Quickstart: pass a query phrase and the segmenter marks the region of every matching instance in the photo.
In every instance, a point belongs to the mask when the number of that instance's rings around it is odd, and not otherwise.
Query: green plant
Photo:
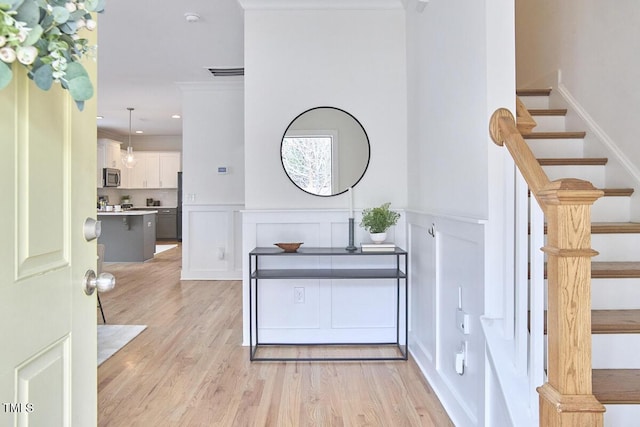
[[[84,28],[92,31],[97,25],[91,13],[103,11],[105,0],[0,0],[0,90],[11,82],[13,75],[13,64],[20,64],[26,68],[28,77],[33,80],[37,87],[43,90],[49,90],[54,83],[58,83],[69,92],[81,111],[84,106],[84,102],[93,96],[94,90],[88,74],[80,61],[84,56],[95,57],[95,46],[90,46],[88,40],[79,36],[78,32]]]
[[[370,233],[383,233],[391,226],[395,225],[400,217],[400,214],[389,209],[391,203],[387,202],[378,207],[364,209],[360,226],[361,226]]]

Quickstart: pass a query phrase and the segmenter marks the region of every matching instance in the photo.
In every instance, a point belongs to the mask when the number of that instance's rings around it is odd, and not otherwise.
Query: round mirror
[[[321,196],[330,196],[343,193],[360,181],[368,166],[370,157],[370,148],[368,136],[359,121],[346,111],[332,107],[317,107],[308,110],[297,116],[286,129],[281,142],[281,160],[285,171],[291,181],[300,189],[311,194]]]

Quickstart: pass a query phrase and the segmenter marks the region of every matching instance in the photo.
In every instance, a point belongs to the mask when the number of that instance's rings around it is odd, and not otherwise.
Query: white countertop
[[[97,211],[97,215],[117,216],[119,215],[130,216],[152,214],[158,213],[158,211],[156,210],[127,210],[123,211]]]

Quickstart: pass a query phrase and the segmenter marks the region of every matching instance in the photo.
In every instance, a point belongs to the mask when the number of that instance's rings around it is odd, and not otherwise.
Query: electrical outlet
[[[305,288],[303,287],[295,287],[294,290],[294,303],[299,304],[303,304],[305,301]]]

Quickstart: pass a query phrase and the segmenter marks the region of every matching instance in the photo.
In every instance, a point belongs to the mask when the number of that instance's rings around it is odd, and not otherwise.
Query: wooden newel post
[[[591,205],[604,194],[589,182],[573,179],[565,179],[552,182],[536,194],[537,198],[543,202],[547,224],[547,243],[543,250],[547,256],[548,300],[547,328],[548,346],[548,382],[538,388],[540,408],[540,426],[602,426],[605,407],[592,395],[591,329],[591,258],[598,253],[591,248]]]

